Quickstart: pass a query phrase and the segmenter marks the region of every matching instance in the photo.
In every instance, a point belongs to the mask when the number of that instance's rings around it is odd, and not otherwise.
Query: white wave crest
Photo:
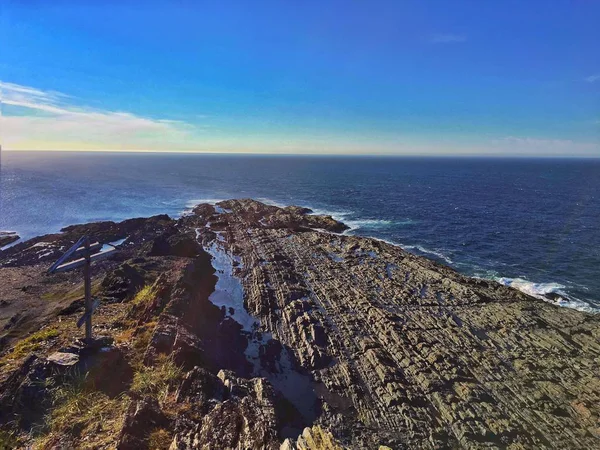
[[[389,220],[365,219],[359,219],[351,220],[347,219],[342,221],[352,229],[352,230],[357,229],[367,229],[382,228],[387,227],[394,224],[394,222]]]
[[[428,254],[436,256],[444,261],[449,264],[453,264],[453,260],[451,259],[440,251],[436,250],[428,249],[422,246],[418,245],[406,245],[400,244],[400,248],[401,247],[406,250],[416,250],[421,253]]]
[[[196,205],[203,204],[209,204],[213,205],[219,202],[226,200],[227,199],[221,198],[201,198],[197,199],[193,199],[186,202],[185,207],[189,209],[195,207]]]
[[[323,209],[319,208],[315,208],[308,206],[312,211],[311,215],[317,215],[330,216],[336,220],[340,221],[344,221],[355,212],[351,211],[340,211]]]
[[[287,205],[274,200],[266,197],[257,197],[256,200],[263,203],[267,205],[274,206],[281,208],[284,208],[294,203],[287,204]]]
[[[223,198],[201,198],[197,199],[188,200],[185,204],[185,209],[179,213],[179,217],[184,217],[192,214],[193,208],[200,204],[208,204],[215,205],[215,204],[225,200],[227,200]]]
[[[315,208],[311,208],[313,215],[321,215],[330,216],[334,219],[347,225],[350,228],[345,232],[348,233],[360,229],[376,229],[385,228],[393,226],[398,226],[409,225],[415,223],[412,219],[398,220],[374,219],[371,218],[364,219],[357,217],[355,212],[351,211],[340,211]]]
[[[600,309],[592,306],[585,302],[569,295],[563,290],[566,286],[559,283],[550,282],[544,283],[535,283],[522,278],[494,277],[494,280],[501,284],[515,288],[527,294],[558,306],[570,308],[590,313],[599,313]],[[554,299],[547,296],[549,294],[556,294],[557,298]]]

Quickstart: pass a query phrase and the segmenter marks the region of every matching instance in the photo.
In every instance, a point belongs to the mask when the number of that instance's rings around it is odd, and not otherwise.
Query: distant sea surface
[[[310,207],[316,212],[330,214],[352,227],[351,233],[380,238],[453,267],[464,274],[497,280],[537,296],[553,292],[563,297],[561,305],[600,312],[600,160],[426,158],[257,156],[190,154],[163,154],[40,152],[5,152],[0,171],[0,230],[17,231],[24,239],[56,231],[66,225],[92,221],[115,220],[166,213],[175,218],[196,203],[248,197],[283,205],[295,204]]]

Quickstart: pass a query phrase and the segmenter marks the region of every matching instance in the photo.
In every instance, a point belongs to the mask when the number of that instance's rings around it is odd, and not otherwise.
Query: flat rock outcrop
[[[111,405],[117,430],[82,424],[79,430],[96,430],[69,436],[69,429],[52,430],[47,441],[89,446],[93,434],[95,448],[160,448],[183,449],[217,448],[320,449],[505,448],[509,449],[598,448],[600,438],[600,316],[554,306],[496,282],[466,277],[449,268],[379,240],[343,234],[347,227],[331,217],[313,214],[309,209],[293,206],[282,208],[247,199],[199,205],[178,220],[164,216],[66,227],[63,232],[20,243],[0,254],[0,274],[8,278],[5,311],[12,311],[14,319],[6,320],[0,382],[0,407],[13,414],[12,397],[25,395],[30,380],[54,376],[40,372],[46,357],[63,344],[65,323],[74,323],[81,309],[80,294],[73,293],[78,274],[42,275],[43,267],[82,233],[93,233],[105,242],[125,239],[117,256],[94,267],[94,286],[103,303],[95,323],[97,329],[117,336],[114,353],[124,360],[115,369],[126,384]],[[44,326],[57,328],[46,343],[35,345],[37,356],[17,357],[14,342],[32,326],[32,311],[44,311]],[[34,416],[20,427],[25,435],[39,417],[52,412],[51,399],[45,396]]]
[[[256,334],[267,334],[283,349],[275,356],[264,340],[259,340],[270,360],[257,372],[278,381],[269,371],[281,365],[308,378],[307,391],[313,394],[313,421],[318,421],[347,447],[374,448],[382,444],[394,448],[486,447],[537,448],[590,448],[600,445],[599,403],[600,399],[600,322],[597,316],[559,308],[497,283],[465,277],[449,268],[375,239],[321,232],[303,227],[340,230],[318,216],[306,221],[306,210],[278,209],[248,200],[221,201],[213,212],[206,206],[196,208],[204,213],[183,219],[197,228],[201,240],[216,230],[221,248],[240,262],[235,272],[243,284],[245,308],[260,322]]]

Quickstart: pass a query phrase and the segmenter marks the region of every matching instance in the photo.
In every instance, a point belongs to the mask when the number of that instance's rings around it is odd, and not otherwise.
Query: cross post
[[[86,317],[85,322],[85,338],[87,342],[92,342],[92,314],[91,281],[91,262],[90,241],[87,237],[84,244],[85,248],[84,280],[85,300],[85,313]]]
[[[48,269],[49,274],[65,272],[79,268],[83,266],[85,300],[84,298],[85,312],[76,323],[78,328],[85,324],[85,337],[84,341],[89,345],[93,343],[92,322],[92,315],[100,303],[99,298],[92,302],[91,289],[91,263],[97,261],[110,257],[118,249],[112,244],[108,244],[113,249],[102,251],[103,245],[100,241],[91,240],[89,236],[83,236]]]

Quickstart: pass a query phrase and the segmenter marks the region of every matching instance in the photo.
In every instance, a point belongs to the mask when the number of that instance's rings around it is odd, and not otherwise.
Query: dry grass
[[[159,360],[155,366],[141,366],[139,370],[135,373],[131,387],[131,391],[140,395],[151,395],[163,400],[168,394],[170,389],[176,385],[182,380],[183,374],[183,370],[175,364],[171,357],[164,357]]]
[[[82,282],[73,287],[59,289],[44,293],[41,298],[48,301],[59,301],[63,303],[67,303],[76,300],[83,299],[85,295],[84,283]],[[92,279],[92,296],[96,296],[100,292],[102,279]]]
[[[82,437],[86,440],[78,444],[77,448],[91,448],[114,447],[116,438],[122,426],[123,418],[130,400],[127,396],[123,395],[113,398],[109,397],[101,391],[93,390],[86,385],[85,378],[80,378],[69,384],[55,389],[53,393],[54,407],[46,419],[46,432],[35,440],[34,448],[42,449],[55,446],[51,443],[58,438],[73,442]]]
[[[0,430],[0,450],[5,450],[18,448],[22,448],[23,444],[22,441],[16,432],[11,430]]]
[[[115,336],[115,339],[118,344],[126,344],[129,348],[127,357],[130,365],[135,371],[141,370],[145,353],[157,323],[156,321],[152,321],[139,326],[137,328],[133,327],[125,328],[122,332]]]
[[[183,371],[168,357],[161,357],[152,368],[143,364],[144,356],[157,323],[156,319],[142,323],[138,323],[140,311],[144,311],[157,298],[157,292],[153,285],[148,285],[139,290],[131,302],[120,304],[107,318],[106,322],[121,330],[115,337],[116,342],[126,349],[126,357],[135,374],[129,392],[113,398],[93,388],[83,376],[69,383],[53,390],[53,407],[46,418],[43,428],[27,439],[34,449],[67,448],[115,448],[127,409],[131,401],[130,394],[145,396],[149,395],[170,404],[173,390],[183,378]],[[18,342],[9,354],[12,359],[43,347],[45,343],[51,341],[53,346],[62,338],[69,336],[73,324],[70,318],[53,326],[39,331]],[[149,449],[168,449],[172,440],[172,434],[168,430],[159,428],[152,431],[149,437]],[[69,299],[80,296],[79,286],[69,291],[52,294]],[[0,434],[0,450],[5,441],[10,442],[10,436]]]
[[[39,350],[42,346],[43,343],[59,336],[60,334],[57,328],[45,328],[40,330],[17,342],[9,356],[12,358],[19,358],[27,355],[32,352]]]
[[[166,430],[161,428],[159,428],[152,431],[149,437],[148,442],[148,448],[154,450],[169,450],[170,446],[173,439],[172,434]]]
[[[156,320],[149,320],[144,323],[138,323],[138,317],[141,310],[154,301],[156,297],[156,293],[152,285],[147,285],[140,289],[131,301],[127,305],[121,316],[112,323],[123,331],[115,336],[115,341],[119,344],[125,344],[130,347],[129,358],[130,365],[136,370],[140,370],[146,349],[149,343],[156,324]]]

